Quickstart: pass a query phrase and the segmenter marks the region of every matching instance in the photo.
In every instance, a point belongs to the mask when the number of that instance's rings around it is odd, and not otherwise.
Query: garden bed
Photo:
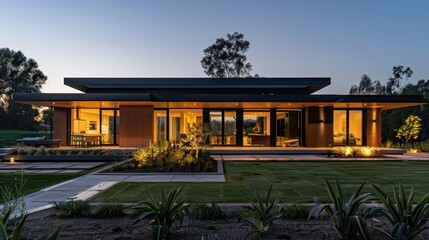
[[[105,173],[217,173],[222,167],[218,165],[223,163],[218,161],[217,161],[212,158],[202,163],[189,164],[181,166],[174,164],[167,164],[150,166],[150,165],[141,166],[137,166],[137,162],[134,159],[111,167],[102,172]]]
[[[60,217],[58,210],[51,209],[29,215],[23,233],[23,239],[32,239],[45,233],[51,231],[57,227],[62,227],[59,235],[59,239],[152,239],[152,231],[148,226],[149,220],[144,220],[132,226],[135,217],[130,214],[120,217],[101,218],[87,217],[72,217],[70,218]],[[249,231],[247,227],[240,225],[244,222],[237,217],[237,213],[243,210],[241,207],[221,207],[227,214],[227,218],[220,220],[191,220],[186,217],[181,228],[179,224],[173,225],[171,239],[220,239],[225,240],[229,239],[233,240],[245,239]],[[329,220],[325,218],[318,220],[292,220],[284,218],[274,221],[274,224],[262,239],[339,239]],[[369,232],[371,239],[387,239],[387,236],[374,228],[375,227],[381,228],[389,231],[390,227],[383,218],[378,221],[370,220]],[[419,239],[429,239],[428,232],[424,232]],[[255,239],[251,237],[247,239]]]

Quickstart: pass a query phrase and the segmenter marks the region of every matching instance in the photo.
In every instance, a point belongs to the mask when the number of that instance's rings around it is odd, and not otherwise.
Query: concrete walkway
[[[91,173],[50,187],[34,193],[25,196],[25,200],[28,212],[30,213],[45,209],[52,207],[52,202],[55,202],[71,200],[86,200],[100,192],[105,190],[119,182],[224,182],[225,178],[223,174],[161,174],[146,174],[142,175],[126,174],[105,174]]]

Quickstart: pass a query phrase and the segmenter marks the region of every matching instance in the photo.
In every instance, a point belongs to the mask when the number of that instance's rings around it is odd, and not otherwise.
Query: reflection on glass
[[[221,145],[222,143],[222,112],[220,111],[210,111],[210,129],[211,133],[209,142],[210,144],[211,145]]]
[[[350,110],[349,113],[349,140],[348,138],[349,145],[354,146],[361,146],[362,144],[362,121],[363,119],[361,110]]]
[[[224,114],[224,145],[236,145],[236,111],[225,111]]]
[[[202,124],[202,110],[198,109],[171,109],[169,113],[170,122],[169,129],[169,136],[170,142],[174,142],[178,144],[189,139],[188,132],[189,128],[194,124]]]
[[[270,130],[270,112],[255,112],[245,111],[243,115],[243,146],[270,146],[270,134],[269,136]]]
[[[167,110],[155,110],[154,113],[154,142],[165,141],[167,140]]]

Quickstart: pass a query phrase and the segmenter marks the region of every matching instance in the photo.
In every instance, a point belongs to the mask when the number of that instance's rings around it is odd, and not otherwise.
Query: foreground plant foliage
[[[256,233],[256,239],[261,239],[262,235],[267,232],[272,225],[274,220],[279,219],[282,215],[282,208],[279,203],[281,199],[277,198],[271,199],[272,187],[270,185],[264,202],[261,197],[257,191],[253,189],[252,190],[256,198],[256,202],[249,200],[250,206],[244,207],[248,210],[242,213],[244,223],[241,225],[248,226],[252,229],[247,236],[248,237]]]
[[[425,230],[429,228],[426,224],[428,220],[426,215],[429,207],[429,193],[422,197],[413,207],[414,197],[414,191],[412,187],[408,196],[402,186],[403,185],[399,185],[399,190],[393,189],[393,198],[390,198],[382,189],[375,185],[372,185],[378,197],[382,203],[384,207],[375,207],[368,210],[368,215],[373,216],[381,213],[391,224],[393,228],[390,235],[384,231],[387,234],[391,237],[397,239],[411,240],[415,239]]]
[[[347,200],[343,190],[343,189],[337,179],[335,182],[335,189],[325,178],[325,181],[329,197],[332,203],[325,203],[327,204],[317,203],[310,212],[308,219],[314,217],[318,218],[323,212],[326,212],[333,223],[333,226],[341,239],[349,239],[356,237],[363,239],[369,239],[367,231],[367,224],[363,215],[359,212],[362,204],[371,199],[372,195],[371,193],[361,193],[365,183],[361,184],[359,188],[353,193],[351,197]]]
[[[160,197],[155,199],[150,193],[149,196],[149,200],[140,202],[136,204],[135,209],[141,212],[141,215],[135,220],[134,224],[148,217],[152,218],[149,225],[153,230],[153,239],[157,240],[164,239],[168,238],[170,234],[170,229],[173,224],[178,221],[179,221],[181,225],[184,218],[188,213],[189,204],[186,203],[186,199],[179,199],[180,194],[184,186],[177,188],[175,188],[166,195],[163,189]]]

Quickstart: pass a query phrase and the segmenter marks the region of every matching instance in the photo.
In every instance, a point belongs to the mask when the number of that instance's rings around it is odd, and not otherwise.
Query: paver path
[[[224,182],[225,178],[223,174],[152,174],[137,175],[131,174],[103,174],[92,173],[61,183],[25,196],[26,207],[29,213],[52,207],[51,203],[54,201],[79,200],[85,200],[110,187],[119,182],[199,182]]]

